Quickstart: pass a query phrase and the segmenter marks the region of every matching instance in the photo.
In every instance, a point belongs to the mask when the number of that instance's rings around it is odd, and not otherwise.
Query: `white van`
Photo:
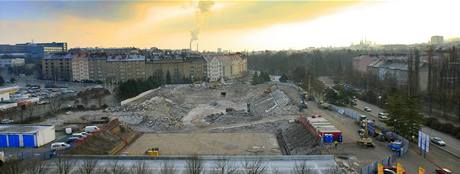
[[[70,148],[70,145],[66,143],[62,142],[55,142],[57,143],[52,143],[51,146],[51,150],[64,150]]]
[[[96,126],[86,126],[84,130],[85,132],[90,133],[98,131],[100,129]]]

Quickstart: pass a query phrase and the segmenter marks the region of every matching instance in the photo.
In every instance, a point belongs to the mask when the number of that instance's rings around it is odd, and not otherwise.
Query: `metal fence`
[[[5,159],[8,160],[32,160],[36,159],[41,160],[46,160],[50,159],[56,155],[57,154],[53,151],[20,151],[16,152],[5,152]]]

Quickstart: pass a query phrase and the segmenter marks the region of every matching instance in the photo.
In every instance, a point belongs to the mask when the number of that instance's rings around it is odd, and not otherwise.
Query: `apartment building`
[[[41,60],[42,68],[42,74],[44,79],[62,81],[71,81],[72,79],[72,62],[73,58],[75,55],[74,54],[66,53],[57,53],[55,54],[50,54],[46,56],[45,57],[45,58]]]
[[[166,80],[170,79],[169,80],[173,83],[181,83],[190,82],[201,81],[205,80],[206,76],[206,62],[203,56],[198,54],[191,54],[180,52],[171,52],[168,51],[164,52],[159,52],[147,53],[145,63],[145,78],[152,76],[160,77]]]

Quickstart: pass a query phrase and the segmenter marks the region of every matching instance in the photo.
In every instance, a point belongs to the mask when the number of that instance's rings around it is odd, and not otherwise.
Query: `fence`
[[[50,151],[22,151],[20,152],[5,152],[5,160],[35,160],[33,159],[44,160],[50,159],[57,154],[54,153],[56,152]]]
[[[380,163],[384,166],[394,166],[396,162],[396,157],[394,156],[390,156],[378,161],[374,161],[368,165],[362,168],[361,169],[360,174],[373,174],[377,173],[378,163]]]

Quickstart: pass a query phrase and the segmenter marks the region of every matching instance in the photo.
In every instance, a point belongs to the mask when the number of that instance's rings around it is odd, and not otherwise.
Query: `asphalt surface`
[[[422,132],[426,133],[427,134],[431,136],[429,137],[439,137],[446,142],[447,146],[439,146],[435,144],[431,143],[430,145],[439,147],[441,149],[446,150],[451,153],[452,153],[457,156],[460,157],[460,140],[457,139],[451,136],[441,132],[437,131],[425,126],[422,126]],[[378,113],[386,111],[374,105],[358,100],[357,104],[355,107],[365,113],[364,108],[364,107],[368,107],[372,109],[372,111],[370,112],[366,112],[368,114],[365,114],[374,118],[378,124],[383,124],[378,118]]]

